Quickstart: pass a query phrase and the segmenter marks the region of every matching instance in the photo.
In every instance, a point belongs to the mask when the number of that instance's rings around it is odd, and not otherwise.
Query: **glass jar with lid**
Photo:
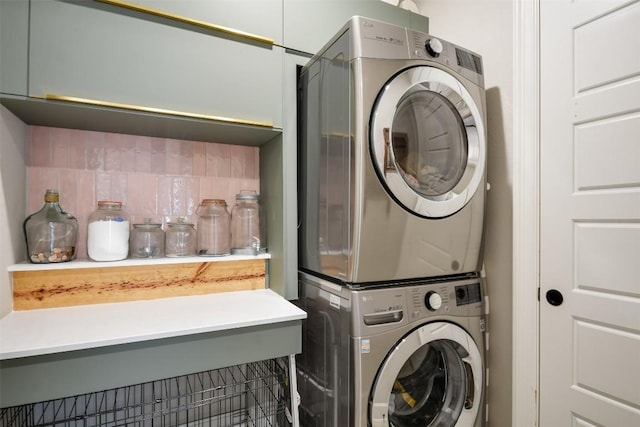
[[[266,252],[266,242],[265,221],[259,205],[259,196],[255,191],[243,190],[236,197],[236,203],[232,209],[231,218],[231,253],[235,254],[254,255]]]
[[[59,192],[54,189],[48,189],[45,193],[43,207],[38,211],[28,216],[23,223],[23,228],[25,236],[29,261],[33,263],[54,263],[72,261],[76,256],[76,248],[78,232],[78,222],[76,218],[63,210],[59,203]]]
[[[196,230],[193,223],[189,223],[186,218],[180,217],[174,222],[168,222],[165,237],[165,252],[167,257],[195,256],[196,252]]]
[[[95,261],[114,261],[126,259],[128,254],[129,248],[130,222],[126,212],[123,208],[122,202],[116,201],[98,201],[97,208],[90,214],[88,219],[87,240],[87,249],[89,258]]]
[[[203,199],[196,212],[198,216],[198,227],[197,231],[198,235],[197,251],[198,255],[207,256],[222,256],[230,254],[230,216],[227,207],[226,201],[222,199]]]
[[[165,234],[160,223],[154,223],[151,218],[145,218],[144,223],[133,224],[130,237],[129,257],[134,258],[158,258],[164,256]]]

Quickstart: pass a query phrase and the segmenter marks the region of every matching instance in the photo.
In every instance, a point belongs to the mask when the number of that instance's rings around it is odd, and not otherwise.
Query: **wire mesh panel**
[[[2,409],[0,413],[0,426],[100,427],[132,426],[141,427],[165,427],[174,426],[197,427],[226,427],[231,426],[282,427],[291,425],[288,367],[285,359],[272,359],[224,368],[81,395]]]

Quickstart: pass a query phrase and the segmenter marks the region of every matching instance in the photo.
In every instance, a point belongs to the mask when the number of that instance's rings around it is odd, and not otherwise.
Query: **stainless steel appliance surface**
[[[361,17],[353,17],[337,35],[302,68],[299,81],[298,137],[299,267],[303,270],[354,286],[432,277],[461,277],[481,270],[486,184],[485,94],[481,56],[463,48],[423,33]]]
[[[297,356],[298,388],[301,397],[300,412],[301,425],[308,427],[404,427],[408,426],[479,427],[484,425],[484,397],[485,389],[484,368],[485,326],[483,314],[483,285],[477,278],[404,286],[362,289],[352,289],[301,272],[299,276],[300,296],[298,303],[308,314],[303,334],[303,352]]]

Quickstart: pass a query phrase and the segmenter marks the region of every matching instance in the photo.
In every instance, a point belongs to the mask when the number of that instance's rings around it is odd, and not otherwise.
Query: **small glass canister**
[[[123,207],[121,202],[117,201],[98,201],[97,208],[89,216],[88,220],[87,243],[87,249],[89,258],[95,261],[114,261],[126,259],[128,254],[129,246],[130,224],[128,216]]]
[[[265,221],[259,205],[259,195],[252,191],[242,191],[236,195],[236,203],[232,209],[231,218],[231,231],[232,235],[231,252],[233,254],[254,255],[266,252],[266,242]]]
[[[196,252],[196,238],[197,240],[196,230],[193,223],[187,223],[186,218],[180,217],[174,222],[167,223],[167,229],[165,235],[165,252],[167,257],[195,256]]]
[[[225,200],[219,199],[203,199],[196,212],[198,216],[198,247],[197,251],[198,255],[207,256],[222,256],[230,254],[230,217]]]
[[[164,256],[165,234],[161,227],[161,223],[154,223],[151,218],[146,218],[144,223],[133,224],[133,228],[131,231],[130,239],[129,256],[132,258],[158,258]]]
[[[63,210],[59,203],[59,194],[57,190],[47,189],[44,198],[45,204],[40,210],[28,216],[24,222],[23,227],[27,246],[28,258],[32,263],[52,263],[72,261],[75,257],[78,231],[78,224],[77,219]]]

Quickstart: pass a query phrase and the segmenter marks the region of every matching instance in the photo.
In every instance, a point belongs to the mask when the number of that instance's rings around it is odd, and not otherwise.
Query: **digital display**
[[[480,57],[472,54],[466,51],[456,48],[456,56],[458,65],[462,67],[475,72],[482,75],[482,63]]]

